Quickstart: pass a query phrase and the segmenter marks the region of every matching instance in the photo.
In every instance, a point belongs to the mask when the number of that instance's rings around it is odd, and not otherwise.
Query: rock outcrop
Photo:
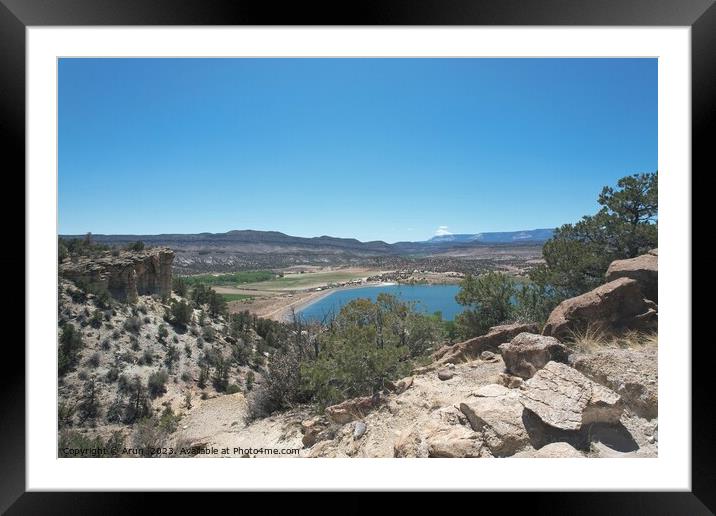
[[[645,300],[637,281],[630,278],[623,277],[600,286],[589,292],[562,302],[551,313],[543,330],[543,335],[553,336],[559,339],[569,338],[575,333],[584,332],[591,327],[609,333],[618,333],[628,329],[655,330],[657,325],[657,306],[649,300]]]
[[[487,334],[450,346],[443,346],[433,354],[433,358],[438,364],[457,363],[462,362],[476,358],[484,351],[497,352],[500,344],[509,341],[517,335],[523,332],[537,333],[539,330],[537,325],[533,323],[516,323],[518,324],[501,325],[490,328]]]
[[[585,425],[596,423],[617,424],[623,412],[624,406],[619,395],[607,388],[594,382],[576,370],[564,364],[556,362],[550,362],[522,385],[519,399],[524,407],[534,413],[546,424],[561,430],[579,430]]]
[[[373,396],[362,397],[350,399],[336,405],[330,406],[325,409],[325,413],[329,420],[335,423],[344,424],[362,418],[380,404],[381,400],[380,396],[377,394]]]
[[[654,249],[647,254],[638,256],[634,258],[621,260],[617,260],[611,263],[606,273],[606,281],[610,282],[620,278],[631,278],[638,282],[644,297],[654,302],[658,303],[658,250]]]
[[[403,458],[413,457],[422,458],[477,458],[485,455],[480,435],[460,423],[455,415],[450,413],[457,410],[453,408],[449,408],[441,412],[437,412],[435,417],[430,418],[425,424],[415,425],[406,430],[399,435],[394,444],[394,457]]]
[[[658,375],[657,352],[656,348],[643,347],[639,349],[607,349],[589,353],[577,354],[570,356],[570,362],[574,368],[592,380],[608,387],[620,395],[626,405],[636,414],[647,419],[652,419],[658,417]]]
[[[89,258],[83,257],[73,261],[66,261],[59,266],[59,275],[76,283],[81,283],[95,290],[108,292],[112,297],[121,301],[135,302],[139,295],[149,295],[156,294],[164,297],[171,294],[172,282],[172,263],[174,259],[174,252],[168,248],[153,248],[142,251],[124,251],[115,256],[109,255]]]
[[[467,418],[473,430],[480,434],[485,444],[493,455],[498,457],[511,455],[529,443],[529,437],[522,420],[523,407],[519,399],[519,392],[496,384],[486,386],[476,392],[475,396],[460,404],[460,409]]]
[[[550,361],[567,362],[569,354],[569,349],[553,337],[524,332],[519,334],[508,343],[504,343],[499,346],[507,372],[525,379],[530,378]]]

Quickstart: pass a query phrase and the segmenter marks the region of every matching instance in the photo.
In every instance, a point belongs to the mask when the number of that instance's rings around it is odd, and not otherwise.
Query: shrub
[[[59,339],[58,354],[58,372],[61,377],[77,364],[78,357],[79,353],[84,346],[81,334],[72,324],[68,323],[62,327],[62,331]]]
[[[164,447],[167,437],[167,432],[160,425],[158,420],[154,417],[145,417],[139,421],[132,436],[132,442],[134,447],[144,451],[143,457],[159,457],[162,455],[155,451]]]
[[[181,375],[181,380],[185,382],[189,382],[192,380],[192,376],[191,375],[188,371],[184,371]]]
[[[108,370],[105,376],[105,381],[108,383],[112,383],[116,381],[118,381],[119,375],[119,371],[118,367],[114,366],[111,366]]]
[[[165,359],[165,363],[167,367],[171,368],[175,362],[179,360],[180,356],[177,346],[171,345],[167,349],[167,351]]]
[[[145,247],[145,244],[141,241],[137,241],[128,245],[127,244],[127,249],[131,251],[140,252],[138,251],[143,251]]]
[[[102,326],[102,322],[104,317],[104,313],[101,309],[96,309],[93,313],[91,318],[90,320],[90,324],[93,328],[98,329]]]
[[[87,360],[87,364],[89,367],[96,368],[100,365],[101,359],[101,354],[98,352],[94,352]]]
[[[187,295],[188,287],[187,283],[185,279],[179,276],[174,276],[172,280],[172,288],[175,293],[179,296],[185,298]]]
[[[142,363],[148,365],[152,365],[153,363],[154,357],[152,353],[149,349],[145,349],[142,355],[141,359]]]
[[[72,426],[73,424],[74,415],[76,410],[76,405],[70,405],[63,402],[58,402],[58,425],[60,429],[65,427]]]
[[[241,391],[239,385],[235,384],[229,384],[227,388],[226,389],[226,394],[233,394],[237,393]]]
[[[80,424],[84,424],[85,421],[90,421],[94,422],[98,417],[100,412],[101,406],[98,396],[99,394],[95,379],[93,377],[85,382],[82,395],[77,407]]]
[[[221,358],[216,365],[212,381],[214,387],[217,392],[222,392],[226,391],[229,385],[229,365]]]
[[[200,372],[197,384],[203,390],[206,386],[208,378],[208,369],[205,365],[200,368]]]
[[[249,371],[246,376],[246,382],[245,380],[246,390],[250,392],[252,390],[255,380],[255,375],[253,371]]]
[[[168,375],[167,371],[162,369],[151,374],[148,379],[148,385],[147,385],[150,397],[154,398],[158,397],[162,395],[166,392],[166,383],[168,379]]]
[[[126,393],[130,392],[131,381],[128,375],[123,373],[119,376],[117,381],[118,385],[117,385],[119,393]]]
[[[209,325],[204,327],[203,332],[203,339],[207,342],[213,342],[215,338],[215,331],[213,327]]]
[[[170,405],[167,405],[163,411],[160,417],[159,422],[159,428],[168,434],[173,433],[177,429],[180,416],[176,415],[173,411]]]
[[[163,342],[169,334],[167,329],[165,325],[164,324],[160,324],[158,328],[158,334],[157,336],[159,340]]]
[[[106,415],[106,421],[109,423],[120,423],[126,410],[126,404],[122,395],[118,393],[113,402],[111,402],[107,408]]]
[[[147,416],[150,412],[151,407],[148,399],[147,390],[144,386],[139,376],[135,375],[132,380],[128,383],[127,389],[128,393],[128,401],[126,405],[123,419],[123,423],[130,424]]]
[[[142,324],[141,318],[133,316],[126,319],[123,324],[123,327],[125,331],[135,334],[139,334]]]
[[[171,319],[174,324],[185,327],[190,323],[192,319],[193,311],[191,307],[187,302],[183,300],[179,301],[173,300],[171,307]]]

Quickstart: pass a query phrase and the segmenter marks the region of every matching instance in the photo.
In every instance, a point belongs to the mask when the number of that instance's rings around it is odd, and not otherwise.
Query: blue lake
[[[298,312],[304,319],[314,321],[322,321],[329,313],[337,314],[342,306],[355,299],[366,298],[375,301],[379,294],[384,293],[393,295],[405,302],[416,302],[415,308],[426,313],[433,313],[440,310],[444,320],[453,320],[458,313],[465,309],[455,301],[455,296],[459,290],[459,285],[407,285],[395,284],[354,288],[334,291]]]

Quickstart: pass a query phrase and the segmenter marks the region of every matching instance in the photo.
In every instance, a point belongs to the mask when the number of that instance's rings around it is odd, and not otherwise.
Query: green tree
[[[514,297],[518,290],[514,279],[506,274],[499,272],[489,272],[476,277],[468,274],[460,284],[461,289],[456,296],[456,302],[468,308],[456,317],[456,324],[464,337],[470,337],[486,333],[490,327],[509,321],[514,315]]]
[[[189,304],[185,300],[177,301],[172,299],[171,312],[171,317],[172,323],[185,327],[190,323],[193,315],[193,310]]]
[[[184,298],[187,296],[188,288],[186,279],[180,276],[174,276],[172,280],[172,288],[175,293],[179,296]]]
[[[536,284],[549,289],[549,293],[557,300],[575,296],[590,290],[603,283],[606,270],[613,260],[635,257],[658,246],[658,178],[656,172],[629,176],[619,179],[616,188],[605,186],[597,199],[602,208],[594,215],[584,217],[577,223],[564,225],[557,229],[552,239],[546,242],[543,249],[545,263],[531,271],[530,277]]]
[[[77,330],[73,324],[68,323],[63,326],[59,341],[58,354],[58,372],[61,377],[77,364],[79,353],[84,346],[81,333]]]
[[[141,241],[137,241],[128,245],[127,248],[128,250],[137,252],[142,251],[144,250],[145,246],[145,244]]]

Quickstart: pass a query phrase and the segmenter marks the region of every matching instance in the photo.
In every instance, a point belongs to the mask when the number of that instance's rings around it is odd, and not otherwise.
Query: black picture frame
[[[420,25],[686,26],[691,27],[692,61],[692,169],[705,174],[716,169],[710,134],[714,134],[716,107],[716,7],[713,0],[383,0],[379,2],[341,3],[288,3],[280,8],[268,2],[233,0],[0,0],[0,125],[4,130],[4,178],[18,181],[17,190],[25,191],[25,29],[29,26],[200,25]],[[716,511],[713,418],[711,391],[707,382],[713,372],[706,356],[710,338],[692,349],[692,492],[595,493],[480,493],[480,505],[491,502],[519,510],[522,505],[533,513],[623,514],[711,514]],[[185,494],[67,493],[25,492],[25,354],[22,346],[4,344],[4,362],[14,364],[1,375],[0,431],[2,447],[0,458],[0,509],[8,514],[29,514],[124,513],[130,505],[138,508],[139,500],[160,500],[165,512],[185,507]],[[18,245],[13,253],[3,253],[2,266],[5,271],[28,271]],[[354,494],[342,499],[340,506],[362,512],[371,508],[361,495]],[[401,507],[403,511],[424,505],[425,496],[414,496]],[[4,202],[5,222],[17,220],[17,208]],[[9,274],[8,287],[20,292],[20,274]],[[297,492],[288,502],[300,506],[304,504]],[[255,502],[242,493],[246,510]],[[223,504],[225,496],[210,499],[212,504]],[[18,301],[12,300],[16,314]],[[669,345],[690,345],[684,342]]]

